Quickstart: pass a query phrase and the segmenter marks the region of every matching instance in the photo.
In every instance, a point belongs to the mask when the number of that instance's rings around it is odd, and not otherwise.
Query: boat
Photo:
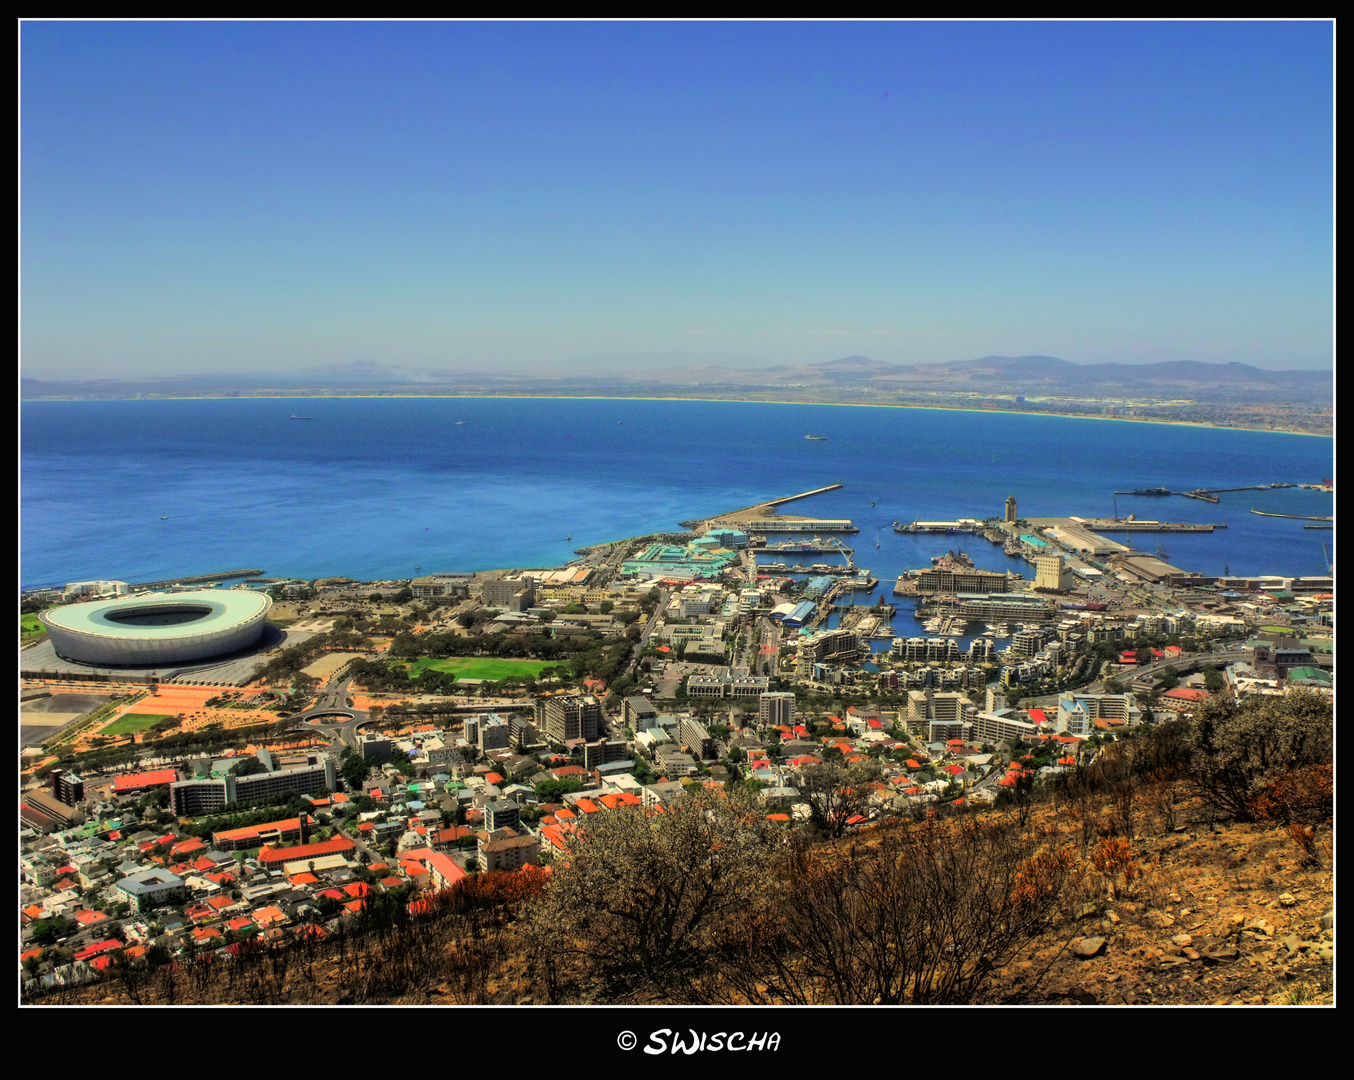
[[[804,438],[808,440],[819,441],[826,441],[826,437],[824,436],[813,434],[806,434]]]

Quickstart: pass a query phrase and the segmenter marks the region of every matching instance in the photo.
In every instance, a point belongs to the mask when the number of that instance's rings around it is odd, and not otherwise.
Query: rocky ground
[[[1333,878],[1330,868],[1329,833],[1316,843],[1321,866],[1304,865],[1302,852],[1286,833],[1271,826],[1232,824],[1209,829],[1188,827],[1135,842],[1145,873],[1134,885],[1081,899],[1058,936],[1031,957],[997,973],[998,996],[1012,1002],[1083,1004],[1232,1005],[1333,1004]]]

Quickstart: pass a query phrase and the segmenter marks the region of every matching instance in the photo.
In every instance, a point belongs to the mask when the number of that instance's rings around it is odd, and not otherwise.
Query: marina
[[[840,540],[814,537],[810,540],[790,540],[769,544],[764,537],[759,537],[750,542],[750,550],[788,554],[811,553],[837,553],[849,558],[854,554],[853,549]]]

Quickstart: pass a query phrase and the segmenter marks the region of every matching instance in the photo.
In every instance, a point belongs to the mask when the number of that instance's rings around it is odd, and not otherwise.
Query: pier
[[[1328,522],[1333,521],[1333,516],[1305,516],[1261,511],[1252,507],[1250,513],[1260,516],[1263,516],[1295,520]]]
[[[1096,533],[1149,532],[1210,533],[1217,529],[1226,529],[1226,523],[1172,523],[1152,520],[1106,519],[1095,520],[1089,519],[1081,519],[1077,521],[1081,527]]]
[[[853,549],[840,540],[831,538],[825,539],[815,537],[809,541],[790,540],[772,544],[764,541],[750,544],[750,550],[768,553],[832,553],[851,557],[854,553]]]
[[[682,522],[683,527],[694,528],[704,524],[705,528],[734,527],[752,534],[771,532],[839,533],[859,533],[858,529],[850,519],[823,519],[776,514],[776,509],[784,504],[844,487],[840,482],[712,516],[706,519]]]
[[[1254,490],[1275,490],[1293,488],[1305,485],[1281,482],[1274,482],[1266,484],[1217,489],[1195,489],[1188,491],[1174,491],[1164,487],[1126,491],[1115,491],[1114,495],[1142,496],[1151,497],[1176,496],[1188,497],[1215,504],[1220,503],[1219,493]]]
[[[797,494],[770,501],[762,505],[774,508],[782,505],[818,494],[839,489],[844,486],[840,483],[836,483]],[[747,509],[755,509],[753,506]]]
[[[788,517],[768,520],[754,520],[737,523],[745,530],[758,533],[777,532],[801,532],[820,533],[824,532],[859,533],[859,528],[849,519],[829,519],[793,518]]]
[[[894,531],[898,533],[974,533],[982,530],[984,524],[974,519],[960,519],[955,521],[914,521],[904,526],[896,522],[893,526]]]
[[[263,575],[263,571],[259,569],[239,569],[220,573],[189,576],[152,582],[134,584],[129,587],[133,591],[144,591],[170,587],[177,585],[193,584],[240,578],[258,577]]]

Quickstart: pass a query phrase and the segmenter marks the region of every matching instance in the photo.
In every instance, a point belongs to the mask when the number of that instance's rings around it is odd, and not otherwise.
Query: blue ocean
[[[1015,495],[1021,516],[1115,514],[1115,491],[1161,486],[1179,490],[1321,480],[1334,474],[1332,439],[1275,433],[1014,414],[900,408],[657,400],[474,398],[292,398],[24,403],[21,408],[20,584],[26,588],[94,578],[142,581],[255,567],[271,576],[388,579],[435,572],[560,565],[580,546],[677,528],[679,522],[834,483],[842,489],[786,506],[784,512],[855,520],[857,561],[876,575],[886,596],[898,574],[961,542],[981,568],[1032,570],[976,537],[896,535],[892,522],[1001,515],[1006,496]],[[1209,535],[1139,536],[1135,545],[1151,552],[1159,540],[1173,565],[1206,573],[1322,574],[1334,533],[1304,529],[1301,521],[1251,515],[1250,508],[1299,515],[1331,514],[1332,495],[1303,489],[1225,493],[1217,505],[1181,498],[1117,497],[1118,514],[1228,525]]]

